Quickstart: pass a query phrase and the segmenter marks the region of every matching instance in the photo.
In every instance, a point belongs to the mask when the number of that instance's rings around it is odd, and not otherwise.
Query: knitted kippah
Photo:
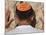
[[[31,9],[31,5],[27,3],[21,3],[17,5],[17,9],[21,12],[27,12],[27,10]]]

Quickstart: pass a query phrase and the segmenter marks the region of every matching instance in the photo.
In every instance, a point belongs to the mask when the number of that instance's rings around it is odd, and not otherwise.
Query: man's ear
[[[33,15],[32,17],[30,17],[31,22],[32,21],[34,17]]]
[[[18,16],[15,16],[15,23],[19,23],[20,21]]]

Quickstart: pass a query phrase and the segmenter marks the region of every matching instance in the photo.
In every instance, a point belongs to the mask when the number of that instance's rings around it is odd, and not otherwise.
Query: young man
[[[16,5],[16,14],[15,18],[17,25],[15,29],[11,31],[10,32],[9,34],[22,33],[31,33],[42,32],[42,31],[35,28],[36,23],[35,14],[34,10],[33,10],[31,5],[30,4],[21,2],[21,3]],[[8,34],[8,33],[7,32],[7,34]]]

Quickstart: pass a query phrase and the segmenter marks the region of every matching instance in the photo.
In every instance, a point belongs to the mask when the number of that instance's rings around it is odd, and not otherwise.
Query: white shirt
[[[22,25],[17,27],[16,26],[15,30],[13,30],[9,32],[5,33],[8,35],[10,34],[13,35],[11,34],[22,33],[20,34],[25,33],[33,33],[44,32],[42,30],[38,30],[38,29],[31,27],[33,26],[27,25]]]

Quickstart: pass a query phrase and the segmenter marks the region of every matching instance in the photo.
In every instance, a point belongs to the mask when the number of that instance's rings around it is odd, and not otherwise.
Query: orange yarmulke
[[[26,12],[27,10],[31,9],[31,5],[26,3],[21,3],[17,5],[17,9],[22,12]]]

